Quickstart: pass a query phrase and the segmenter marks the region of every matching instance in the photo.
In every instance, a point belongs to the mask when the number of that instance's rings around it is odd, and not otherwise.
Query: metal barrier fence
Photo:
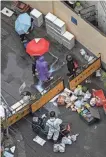
[[[63,91],[65,87],[64,82],[65,81],[61,78],[58,78],[56,81],[49,85],[48,89],[47,93],[46,93],[33,103],[31,104],[29,104],[24,107],[20,110],[8,118],[7,121],[8,124],[7,125],[5,120],[2,121],[2,123],[4,128],[13,124],[22,118],[27,115],[31,112],[33,113],[42,107],[54,97],[58,94]],[[70,89],[73,89],[74,88],[81,83],[90,76],[97,70],[101,67],[101,57],[98,58],[84,70],[73,79],[71,81],[69,78],[68,82],[69,80],[69,85]]]
[[[9,117],[8,117],[7,121],[3,120],[2,119],[2,124],[3,128],[7,128],[5,127],[10,126],[18,121],[22,118],[27,115],[32,111],[32,113],[36,111],[42,107],[54,97],[58,94],[63,91],[65,86],[64,85],[64,80],[61,78],[59,78],[56,80],[51,84],[50,85],[48,88],[50,90],[46,91],[48,92],[46,93],[33,103],[27,105],[17,112]],[[9,124],[6,124],[7,123]]]
[[[71,80],[72,79],[67,80],[69,81],[69,88],[72,89],[76,88],[76,86],[83,82],[85,80],[90,76],[97,70],[101,67],[101,56],[98,58],[91,64],[79,74],[74,78]]]

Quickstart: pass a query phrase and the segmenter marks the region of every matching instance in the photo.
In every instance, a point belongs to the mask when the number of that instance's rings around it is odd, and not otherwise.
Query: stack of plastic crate
[[[50,13],[48,13],[45,17],[46,29],[48,34],[51,36],[61,44],[62,44],[62,35],[66,30],[65,23],[54,15]]]
[[[75,39],[74,35],[67,31],[62,35],[62,44],[67,48],[70,50],[75,46]]]
[[[54,35],[54,39],[57,40],[61,45],[62,43],[62,36],[63,34],[66,30],[65,22],[64,22],[58,18],[53,22],[53,26],[55,30]]]
[[[34,20],[33,23],[38,27],[40,27],[43,23],[43,14],[39,11],[37,9],[33,9],[30,13],[30,15],[33,19]]]
[[[48,34],[52,37],[54,38],[54,33],[55,31],[53,27],[53,22],[58,18],[56,16],[50,13],[48,13],[45,17],[45,21],[47,33]]]

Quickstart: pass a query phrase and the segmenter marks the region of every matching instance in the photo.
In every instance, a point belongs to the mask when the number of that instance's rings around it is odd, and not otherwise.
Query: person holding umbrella
[[[46,82],[52,79],[54,77],[51,77],[51,75],[49,71],[48,64],[45,60],[43,56],[43,55],[49,51],[49,43],[46,39],[42,38],[36,38],[34,39],[28,43],[26,47],[26,51],[30,56],[35,57],[36,57],[35,62],[32,66],[32,72],[33,76],[34,76],[37,69],[39,80],[42,82]]]
[[[20,14],[16,20],[15,23],[15,30],[19,35],[22,42],[24,42],[25,38],[25,33],[26,35],[28,31],[31,26],[31,17],[26,13],[22,13],[24,14]]]

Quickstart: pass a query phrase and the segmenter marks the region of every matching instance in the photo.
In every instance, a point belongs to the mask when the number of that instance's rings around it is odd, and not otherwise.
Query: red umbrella
[[[27,44],[26,48],[26,52],[31,56],[41,56],[47,52],[48,52],[49,48],[49,43],[46,39],[42,38],[36,38],[34,39]]]

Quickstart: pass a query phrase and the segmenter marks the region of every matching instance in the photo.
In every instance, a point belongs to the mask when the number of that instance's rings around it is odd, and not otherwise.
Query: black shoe
[[[67,73],[67,76],[71,76],[71,74],[69,73]]]

